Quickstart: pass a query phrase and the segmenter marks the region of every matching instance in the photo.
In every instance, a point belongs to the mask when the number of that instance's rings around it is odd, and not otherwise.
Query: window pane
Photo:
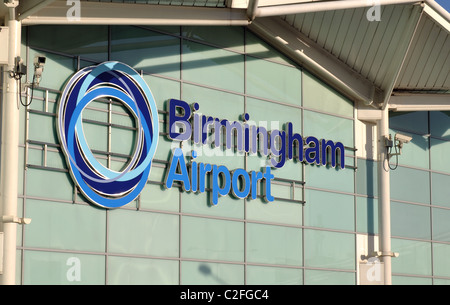
[[[244,266],[242,265],[227,264],[202,262],[186,261],[181,261],[181,284],[184,285],[244,285]]]
[[[371,196],[377,196],[378,192],[377,185],[378,181],[377,176],[377,163],[376,161],[361,159],[357,159],[356,182],[356,193]]]
[[[450,173],[450,163],[448,159],[450,150],[450,141],[445,141],[437,139],[431,138],[431,169],[434,170],[447,173]]]
[[[390,175],[391,177],[390,181],[391,199],[395,200],[399,200],[415,202],[422,203],[430,203],[430,195],[429,174],[428,172],[399,166],[396,170],[390,171]]]
[[[188,38],[202,41],[216,45],[221,47],[228,48],[240,52],[244,52],[244,32],[245,28],[239,27],[215,26],[213,30],[209,27],[199,26],[182,26],[183,36]]]
[[[285,268],[275,267],[255,266],[251,266],[247,265],[246,275],[247,277],[246,284],[249,285],[299,285],[303,284],[303,269]]]
[[[81,285],[105,285],[105,257],[101,255],[89,255],[76,253],[61,253],[53,252],[31,251],[24,251],[24,280],[23,284],[28,285],[72,285],[76,284]]]
[[[443,244],[433,243],[433,272],[435,276],[441,276],[450,277],[450,245],[446,244]]]
[[[182,257],[189,258],[234,261],[243,261],[244,249],[244,224],[241,222],[211,219],[204,219],[196,217],[190,217],[184,216],[181,221],[182,235]]]
[[[25,246],[30,247],[49,248],[56,249],[88,251],[94,251],[105,252],[105,238],[106,232],[105,211],[100,209],[96,209],[88,205],[84,205],[61,203],[27,199],[26,204],[26,217],[31,218],[33,221],[25,227],[26,232],[25,237]]]
[[[304,208],[305,218],[305,226],[337,229],[350,231],[354,230],[354,196],[311,190],[307,189],[306,192],[306,203]]]
[[[305,270],[305,285],[355,285],[355,273],[343,272],[328,271],[312,270]]]
[[[247,93],[254,96],[300,106],[301,104],[301,70],[295,67],[287,66],[251,57],[247,57],[246,65],[247,77]]]
[[[357,202],[356,210],[357,212],[357,232],[363,232],[371,234],[375,234],[378,233],[378,200],[374,198],[358,197],[356,198]]]
[[[140,205],[142,209],[162,210],[169,211],[179,211],[179,188],[175,187],[171,189],[165,189],[162,185],[150,184],[148,183],[144,188],[140,195]],[[151,171],[155,171],[153,167]]]
[[[305,267],[311,267],[330,268],[355,270],[355,235],[350,234],[317,230],[305,230],[305,241],[304,245],[305,249]]]
[[[108,276],[107,283],[110,285],[174,285],[178,284],[178,270],[179,262],[177,261],[139,258],[121,257],[111,256],[108,256]]]
[[[392,284],[395,285],[432,285],[432,279],[430,278],[410,277],[404,276],[392,276]]]
[[[441,209],[437,208],[433,208],[432,210],[433,226],[433,240],[445,241],[450,242],[450,210]]]
[[[109,211],[109,219],[108,250],[113,253],[119,253],[174,257],[178,257],[179,253],[178,241],[179,235],[179,215],[172,215],[120,209]]]
[[[391,247],[393,252],[398,252],[399,256],[395,259],[395,263],[392,264],[392,272],[395,273],[411,274],[424,275],[431,275],[431,243],[425,242],[397,239],[393,238],[391,241]]]
[[[28,27],[30,40],[29,42],[30,46],[47,49],[51,49],[52,51],[81,56],[84,58],[95,60],[99,62],[108,60],[108,30],[107,26],[100,26],[80,25],[74,26],[58,25],[57,27],[49,25],[43,25],[39,26]]]
[[[45,170],[42,169],[28,168],[26,172],[27,177],[26,192],[28,196],[32,196],[44,198],[60,199],[63,200],[72,201],[73,199],[74,191],[71,178],[68,173],[64,172]]]
[[[331,140],[334,142],[342,142],[344,146],[352,147],[354,145],[353,136],[353,120],[349,119],[345,119],[329,115],[305,110],[304,113],[304,137],[313,136],[318,139],[322,139]]]
[[[182,51],[182,71],[183,79],[189,81],[227,90],[244,93],[244,56],[240,54],[216,48],[190,41],[184,40]]]
[[[345,98],[334,90],[310,74],[306,72],[303,75],[303,88],[304,92],[303,97],[303,106],[307,108],[317,109],[323,111],[335,114],[349,117],[353,117],[353,103]]]
[[[431,174],[432,178],[432,204],[434,205],[438,205],[448,207],[450,207],[450,175],[446,175],[434,173]]]
[[[263,263],[281,265],[289,265],[302,266],[302,230],[298,228],[285,227],[259,224],[248,223],[247,226],[247,258],[248,262]]]
[[[430,208],[422,206],[404,203],[395,202],[391,202],[391,211],[392,235],[395,236],[408,237],[426,239],[430,239],[431,235],[430,229]]]
[[[307,187],[319,187],[317,188],[354,193],[354,170],[350,169],[328,168],[324,166],[306,165],[305,170],[306,175],[305,182]]]
[[[179,38],[154,32],[143,28],[119,26],[111,26],[112,35],[111,52],[111,60],[122,61],[137,70],[142,70],[147,73],[158,74],[180,79],[180,42]]]
[[[389,112],[389,127],[402,130],[406,130],[420,134],[424,135],[428,133],[428,112]]]
[[[217,206],[211,203],[211,196],[210,192],[197,193],[191,192],[183,192],[181,196],[182,196],[182,212],[187,213],[206,215],[214,216],[219,217],[226,217],[242,219],[244,218],[244,200],[237,199],[230,194],[225,196],[221,196],[218,200]]]
[[[431,111],[430,114],[430,124],[431,132],[432,136],[444,138],[448,140],[450,139],[450,113],[449,111],[443,112],[435,111]]]

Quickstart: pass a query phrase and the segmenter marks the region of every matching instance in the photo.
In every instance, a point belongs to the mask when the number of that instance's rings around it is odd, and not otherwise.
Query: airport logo
[[[95,66],[87,67],[77,72],[68,82],[63,90],[57,111],[57,128],[60,141],[72,178],[86,198],[98,205],[105,208],[117,208],[125,205],[137,198],[146,184],[150,173],[151,163],[156,150],[159,132],[157,107],[153,95],[143,78],[132,68],[122,63],[116,62],[106,62]],[[130,160],[121,172],[114,171],[106,167],[96,160],[88,145],[83,131],[82,120],[83,109],[91,102],[101,98],[110,98],[122,102],[131,112],[136,122],[137,130],[137,138],[133,153]]]

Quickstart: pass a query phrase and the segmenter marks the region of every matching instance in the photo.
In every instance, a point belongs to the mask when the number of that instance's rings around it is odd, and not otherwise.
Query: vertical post
[[[16,246],[17,222],[13,220],[17,218],[18,183],[19,127],[19,108],[18,97],[20,90],[18,82],[15,78],[10,76],[9,71],[14,70],[16,56],[20,56],[21,38],[21,22],[15,20],[15,8],[10,8],[10,16],[6,18],[5,22],[9,29],[9,41],[8,66],[3,69],[3,90],[1,110],[1,162],[0,167],[1,171],[0,176],[0,210],[1,214],[0,223],[0,231],[4,232],[4,243],[3,274],[0,275],[0,284],[7,285],[15,285],[16,261]]]
[[[391,246],[391,228],[390,205],[390,177],[388,159],[388,153],[385,141],[385,139],[389,137],[389,126],[388,107],[381,110],[381,120],[377,121],[378,133],[378,185],[379,229],[379,247],[381,262],[383,262],[384,268],[384,285],[392,285],[391,272],[391,261],[392,257]]]

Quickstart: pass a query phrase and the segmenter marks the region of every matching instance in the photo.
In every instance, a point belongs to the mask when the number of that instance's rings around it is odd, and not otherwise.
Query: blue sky
[[[437,4],[438,3],[448,11],[450,12],[450,0],[436,0]]]

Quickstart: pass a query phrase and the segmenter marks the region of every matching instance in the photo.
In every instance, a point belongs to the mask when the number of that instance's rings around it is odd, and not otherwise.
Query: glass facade
[[[356,111],[352,102],[272,48],[245,28],[233,27],[32,26],[24,28],[22,53],[30,64],[37,53],[47,56],[43,77],[28,108],[21,107],[20,136],[19,205],[22,216],[33,219],[31,224],[21,227],[17,242],[17,284],[354,284],[358,283],[357,235],[376,235],[378,231],[376,172],[376,161],[356,157],[355,138]],[[73,183],[60,147],[56,127],[56,109],[59,96],[67,80],[81,68],[110,60],[121,61],[139,71],[153,92],[159,112],[160,136],[149,180],[141,195],[132,203],[119,209],[105,210],[89,203]],[[236,199],[230,196],[220,197],[218,206],[211,206],[208,193],[183,192],[178,188],[164,189],[163,182],[172,149],[180,144],[166,138],[167,102],[171,98],[200,103],[200,113],[229,120],[241,120],[243,113],[249,113],[252,121],[267,125],[269,129],[283,129],[286,122],[292,122],[295,131],[303,135],[340,141],[346,146],[346,169],[312,165],[290,160],[281,169],[272,169],[275,179],[272,184],[273,202],[267,203],[260,199]],[[450,166],[447,158],[450,151],[450,114],[441,112],[421,112],[391,115],[392,132],[409,132],[414,140],[404,148],[396,170],[391,170],[391,181],[393,250],[401,254],[393,263],[393,283],[418,283],[437,284],[450,282],[450,192]],[[132,155],[137,128],[127,108],[115,101],[101,100],[90,103],[83,113],[83,130],[91,150],[100,163],[117,170],[122,169]],[[230,169],[258,170],[268,162],[266,157],[201,145],[198,161],[226,166]]]

